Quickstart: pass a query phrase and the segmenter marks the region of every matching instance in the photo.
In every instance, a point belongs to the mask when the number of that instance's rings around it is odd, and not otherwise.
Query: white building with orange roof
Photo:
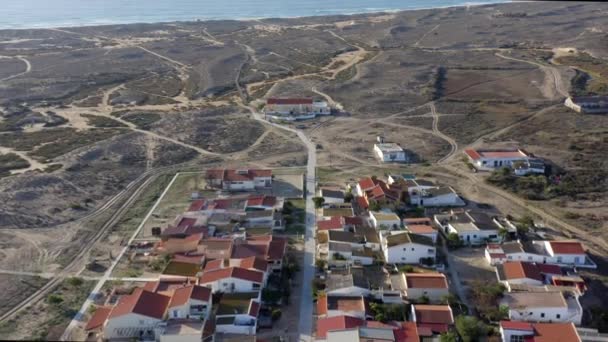
[[[515,170],[517,175],[524,175],[530,173],[545,173],[544,163],[523,149],[466,149],[464,152],[470,161],[478,170],[491,171],[507,167]]]
[[[561,341],[568,342],[581,342],[582,340],[574,324],[570,323],[532,323],[520,321],[500,321],[500,328],[501,340],[504,342],[523,341],[538,342],[557,342]]]

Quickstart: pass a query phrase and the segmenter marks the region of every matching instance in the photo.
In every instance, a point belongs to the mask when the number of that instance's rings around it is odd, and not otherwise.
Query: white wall
[[[498,230],[481,230],[462,232],[457,231],[449,222],[448,224],[448,229],[449,233],[454,233],[458,234],[462,241],[466,244],[473,244],[477,245],[485,243],[486,239],[493,242],[497,242],[501,239],[498,234]],[[491,238],[492,235],[496,237]]]
[[[327,296],[328,295],[334,295],[339,296],[337,295],[348,296],[366,296],[370,294],[371,292],[370,290],[353,286],[352,287],[348,287],[334,290],[330,291],[326,291]]]
[[[145,334],[148,329],[154,332],[155,327],[161,320],[133,313],[124,315],[110,319],[108,319],[104,327],[104,339],[113,339],[135,337],[139,337],[142,330],[143,330]]]
[[[385,258],[387,263],[394,263],[417,264],[419,263],[421,258],[436,257],[436,251],[435,247],[412,243],[390,247],[384,249]],[[432,252],[428,253],[430,249]]]
[[[451,193],[438,196],[429,197],[415,196],[410,196],[410,204],[415,205],[427,207],[453,206],[460,206],[465,204],[456,193]]]
[[[253,181],[244,181],[234,182],[224,181],[223,186],[224,190],[237,191],[247,191],[255,189],[255,186]]]
[[[407,299],[419,299],[425,296],[429,298],[431,302],[438,302],[445,296],[449,294],[449,290],[447,289],[427,288],[429,289],[421,288],[407,288]]]
[[[237,292],[235,293],[244,292],[248,292],[260,290],[263,285],[249,281],[235,278],[229,278],[222,279],[209,283],[201,283],[200,286],[206,286],[211,287],[212,291],[215,293],[219,291],[226,293]],[[260,285],[257,289],[252,288],[254,283]]]
[[[552,307],[542,308],[528,308],[520,310],[509,309],[509,317],[511,320],[515,320],[533,322],[571,322],[576,325],[580,325],[582,316],[580,310],[578,313],[570,312],[565,308],[558,308]],[[561,315],[558,319],[556,315]]]

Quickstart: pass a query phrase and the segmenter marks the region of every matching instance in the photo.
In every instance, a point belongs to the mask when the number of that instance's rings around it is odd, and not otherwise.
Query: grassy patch
[[[608,94],[608,63],[604,60],[595,58],[586,53],[580,53],[572,56],[564,56],[556,59],[557,63],[571,66],[583,71],[592,78],[588,79],[583,75],[576,74],[578,75],[572,80],[578,82],[574,85],[578,86],[573,88],[574,95],[579,95],[592,94],[603,95]]]
[[[66,279],[59,285],[54,290],[45,300],[37,305],[33,306],[20,314],[19,317],[13,320],[14,331],[7,334],[8,336],[2,335],[2,338],[12,339],[10,334],[15,333],[22,334],[25,330],[29,334],[24,340],[59,340],[63,332],[89,294],[96,281],[90,281],[74,282],[73,279]],[[34,330],[28,327],[35,326]],[[36,322],[36,324],[32,326],[32,322]]]
[[[169,183],[174,176],[170,174],[162,174],[155,179],[140,196],[133,206],[130,207],[128,211],[124,214],[119,222],[113,227],[113,231],[117,231],[126,235],[136,229],[159,196]]]
[[[283,212],[286,224],[286,228],[285,232],[288,234],[303,234],[305,231],[305,225],[306,215],[305,211],[306,203],[304,199],[299,199],[293,200],[286,201],[283,210]]]
[[[121,118],[134,124],[141,129],[148,130],[152,128],[153,124],[162,119],[162,115],[155,113],[135,113],[131,114],[128,114]]]
[[[81,116],[87,119],[87,123],[92,126],[100,128],[125,127],[127,127],[126,125],[116,120],[106,117],[96,115],[86,114],[82,114]]]
[[[6,154],[0,154],[0,177],[4,177],[10,175],[10,170],[17,170],[27,168],[30,166],[30,163],[16,154],[12,153]]]

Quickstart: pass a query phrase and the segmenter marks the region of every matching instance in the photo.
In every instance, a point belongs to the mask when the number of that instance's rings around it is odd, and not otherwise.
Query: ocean
[[[179,21],[231,19],[252,19],[257,18],[314,16],[363,13],[428,8],[508,2],[509,0],[21,0],[20,0],[2,0],[0,8],[0,29],[15,29],[61,27],[135,23],[149,23]]]

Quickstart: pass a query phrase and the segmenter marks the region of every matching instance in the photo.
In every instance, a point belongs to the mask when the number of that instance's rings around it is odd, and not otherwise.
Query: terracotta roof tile
[[[332,331],[338,330],[349,329],[359,327],[364,325],[365,321],[361,319],[349,316],[337,316],[333,317],[325,318],[317,320],[317,333],[316,335],[317,339],[322,338],[320,339],[326,338],[327,332]]]
[[[327,220],[325,220],[317,221],[317,226],[318,230],[326,230],[339,229],[343,229],[344,225],[344,220],[339,216],[334,216]]]
[[[531,323],[527,322],[519,321],[508,321],[502,320],[504,321],[500,321],[500,326],[504,329],[513,330],[526,331],[530,331],[530,332],[534,331],[534,330]]]
[[[91,318],[87,323],[85,327],[85,330],[90,330],[98,328],[104,325],[112,310],[112,307],[98,307],[95,311]]]
[[[249,316],[256,317],[258,316],[260,308],[260,304],[259,303],[255,301],[251,301],[250,307],[248,313]]]
[[[109,316],[110,319],[132,313],[136,313],[145,316],[158,319],[162,319],[164,315],[171,297],[147,291],[140,288],[135,289],[133,294],[121,297]]]
[[[551,241],[550,244],[554,254],[585,254],[585,251],[581,243],[576,241]]]
[[[581,339],[573,323],[532,323],[535,331],[534,342],[580,342]]]
[[[433,227],[429,225],[419,224],[411,224],[407,226],[407,229],[411,232],[415,234],[432,234],[437,232]]]
[[[503,262],[502,266],[506,280],[527,278],[528,279],[532,279],[542,281],[543,278],[535,264],[526,262],[519,262],[521,261],[511,262],[508,261],[504,263]]]
[[[475,160],[479,160],[481,157],[481,155],[475,150],[471,149],[467,149],[464,151],[471,159]]]
[[[268,263],[267,261],[263,259],[258,257],[253,256],[248,258],[242,259],[240,261],[240,266],[241,268],[258,270],[259,271],[266,272],[268,268]]]
[[[213,282],[221,279],[230,278],[235,278],[249,281],[253,282],[262,283],[264,275],[263,272],[252,270],[245,269],[240,267],[230,267],[226,268],[208,271],[204,271],[200,279],[200,284],[205,284]]]
[[[414,309],[416,314],[416,322],[421,323],[429,323],[446,324],[450,325],[454,323],[452,312],[448,305],[414,305]]]
[[[223,267],[224,261],[223,259],[217,259],[215,260],[211,260],[207,262],[204,268],[204,271],[209,271],[213,270],[220,269]]]
[[[321,295],[317,300],[317,315],[321,316],[322,315],[326,315],[328,312],[328,308],[327,303],[328,305],[328,299],[326,295]]]
[[[358,206],[359,206],[360,209],[367,210],[369,207],[369,203],[367,199],[365,197],[361,196],[356,196],[355,198]]]
[[[365,178],[364,178],[359,181],[359,185],[362,191],[365,191],[374,188],[376,185],[371,177],[367,177]]]
[[[405,276],[408,289],[409,288],[425,288],[448,289],[448,284],[445,275],[438,273],[406,273]]]

